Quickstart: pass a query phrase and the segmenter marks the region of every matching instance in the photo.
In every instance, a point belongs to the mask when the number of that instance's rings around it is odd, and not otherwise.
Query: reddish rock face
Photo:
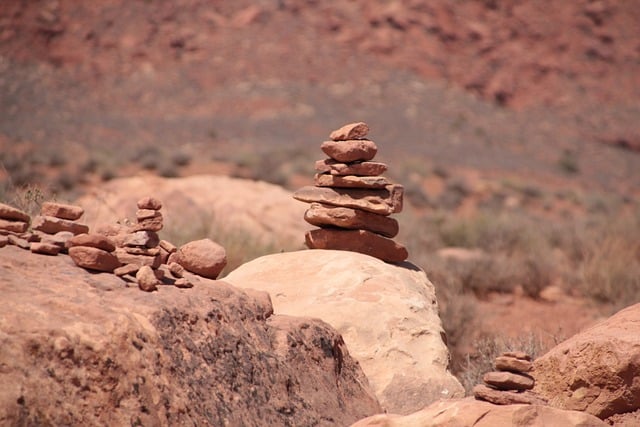
[[[311,249],[331,249],[351,251],[357,252],[372,256],[386,262],[396,263],[401,262],[407,259],[408,253],[405,247],[397,243],[392,240],[366,230],[346,230],[325,228],[312,230],[306,233],[305,238],[307,246]]]
[[[82,217],[84,213],[84,209],[80,206],[59,203],[53,202],[44,202],[41,207],[40,215],[50,216],[73,221],[77,220]]]
[[[568,339],[534,361],[534,369],[531,374],[536,380],[534,391],[549,400],[549,404],[556,407],[584,411],[604,419],[613,415],[631,412],[640,409],[640,304],[636,304],[622,310],[606,320]]]
[[[175,262],[183,266],[186,270],[204,277],[213,279],[217,278],[227,262],[225,249],[223,247],[209,239],[204,239],[190,242],[182,246],[170,257],[170,261]]]
[[[9,247],[2,250],[0,268],[0,293],[3,297],[0,346],[0,424],[11,426],[48,424],[121,426],[133,423],[148,426],[164,425],[235,426],[249,425],[298,426],[346,426],[362,418],[382,411],[371,390],[359,364],[352,358],[340,334],[321,320],[274,315],[268,294],[258,291],[244,292],[224,282],[194,277],[198,284],[188,291],[165,285],[150,294],[124,285],[122,279],[110,274],[95,275],[76,267],[62,257],[45,257]]]

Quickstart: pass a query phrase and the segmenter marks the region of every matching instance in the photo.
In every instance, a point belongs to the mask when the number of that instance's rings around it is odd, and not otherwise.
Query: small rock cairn
[[[533,368],[530,356],[523,352],[516,351],[514,352],[506,352],[497,357],[495,361],[495,367],[496,371],[486,373],[483,377],[484,384],[479,384],[474,387],[473,392],[475,399],[482,400],[499,405],[520,404],[547,404],[544,400],[532,392],[535,382],[534,378],[528,374]]]
[[[84,209],[79,206],[50,202],[43,203],[40,214],[32,219],[28,214],[9,205],[0,203],[0,248],[11,244],[38,254],[55,255],[67,252],[76,265],[87,270],[112,273],[120,277],[126,282],[136,283],[140,289],[148,292],[156,290],[161,285],[173,285],[180,288],[189,288],[194,285],[185,275],[185,271],[211,279],[216,279],[226,264],[226,252],[222,246],[208,239],[189,242],[179,248],[165,240],[161,240],[156,232],[163,229],[162,202],[152,197],[144,197],[137,202],[136,223],[132,225],[116,224],[100,226],[94,233],[89,233],[89,227],[76,221],[84,214]]]
[[[401,212],[403,205],[403,186],[392,183],[382,175],[387,169],[387,164],[372,161],[378,150],[374,142],[366,138],[370,127],[365,123],[359,122],[346,125],[330,133],[330,141],[323,142],[320,148],[329,158],[317,161],[315,167],[318,172],[315,176],[314,186],[305,186],[294,193],[293,198],[311,204],[304,217],[307,222],[320,228],[308,231],[305,236],[306,245],[311,249],[331,249],[353,251],[373,256],[386,262],[397,263],[407,259],[408,253],[405,247],[392,240],[399,232],[398,222],[388,215]]]

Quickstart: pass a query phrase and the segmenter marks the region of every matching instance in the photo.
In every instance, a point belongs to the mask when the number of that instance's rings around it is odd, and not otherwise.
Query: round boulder
[[[209,239],[202,239],[184,244],[172,256],[171,260],[181,265],[188,271],[206,278],[216,279],[227,263],[226,252],[222,246],[215,242]]]

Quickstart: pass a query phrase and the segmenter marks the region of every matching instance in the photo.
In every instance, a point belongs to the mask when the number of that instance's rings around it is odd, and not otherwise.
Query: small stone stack
[[[67,250],[66,243],[72,236],[88,233],[90,227],[77,221],[84,215],[84,210],[81,206],[52,202],[44,202],[41,207],[40,215],[34,217],[32,224],[32,229],[37,237],[31,242],[30,247],[32,252],[41,254],[56,255]]]
[[[333,249],[360,252],[392,263],[404,261],[408,256],[406,248],[391,239],[397,235],[399,229],[398,222],[388,215],[401,212],[403,204],[403,186],[392,183],[382,175],[387,169],[387,165],[372,161],[377,153],[377,145],[366,137],[370,128],[365,123],[359,122],[346,125],[330,134],[330,141],[321,143],[321,150],[330,157],[316,162],[315,186],[305,186],[294,193],[294,198],[310,204],[310,208],[306,212],[304,217],[307,222],[320,228],[309,231],[305,234],[306,245],[312,249]]]
[[[523,352],[515,351],[517,352],[506,352],[496,358],[495,363],[495,367],[496,371],[486,373],[483,377],[484,384],[476,385],[473,390],[474,396],[477,399],[500,405],[517,404],[544,404],[545,402],[541,398],[530,391],[534,387],[535,381],[533,377],[528,374],[533,368],[530,356]]]
[[[31,219],[28,214],[18,209],[6,204],[0,203],[0,248],[5,246],[8,244],[12,244],[24,247],[29,248],[28,242],[25,238]]]
[[[134,276],[139,288],[145,291],[152,291],[156,289],[164,276],[163,270],[157,270],[163,262],[163,251],[160,245],[160,240],[157,232],[163,228],[163,217],[161,212],[162,202],[154,197],[145,197],[137,201],[136,224],[129,227],[124,227],[116,230],[117,235],[114,237],[117,247],[114,254],[122,265],[113,272],[120,277]],[[164,258],[166,260],[168,253]]]

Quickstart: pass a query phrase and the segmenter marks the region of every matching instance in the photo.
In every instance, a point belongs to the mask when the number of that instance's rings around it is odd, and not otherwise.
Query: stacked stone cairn
[[[205,239],[189,242],[179,248],[165,240],[161,240],[156,232],[163,229],[162,202],[152,197],[145,197],[137,201],[136,223],[117,224],[100,226],[94,233],[89,233],[89,226],[77,222],[84,213],[83,207],[52,202],[43,203],[40,214],[32,219],[27,213],[8,205],[0,203],[0,248],[10,244],[39,254],[56,255],[61,252],[68,254],[77,266],[93,271],[114,273],[127,282],[135,282],[142,291],[154,291],[161,284],[172,285],[181,288],[189,288],[194,285],[185,275],[185,271],[210,279],[216,279],[227,263],[225,248],[209,239]]]
[[[370,128],[366,123],[360,122],[346,125],[330,134],[330,140],[322,143],[320,148],[329,158],[316,161],[314,186],[305,186],[294,193],[294,198],[310,204],[310,208],[306,212],[304,217],[307,222],[320,228],[308,231],[305,236],[306,245],[311,249],[333,249],[360,252],[391,263],[403,262],[409,256],[406,248],[392,240],[399,232],[398,222],[389,215],[401,212],[403,204],[403,186],[392,183],[382,175],[387,169],[387,164],[372,161],[379,150],[374,142],[366,138]]]
[[[474,387],[473,392],[475,399],[482,400],[499,405],[520,404],[546,404],[546,402],[531,391],[534,387],[535,381],[533,377],[529,375],[533,367],[530,356],[523,352],[517,351],[513,352],[506,352],[497,357],[495,361],[495,367],[496,371],[486,373],[483,377],[484,384],[479,384]]]

